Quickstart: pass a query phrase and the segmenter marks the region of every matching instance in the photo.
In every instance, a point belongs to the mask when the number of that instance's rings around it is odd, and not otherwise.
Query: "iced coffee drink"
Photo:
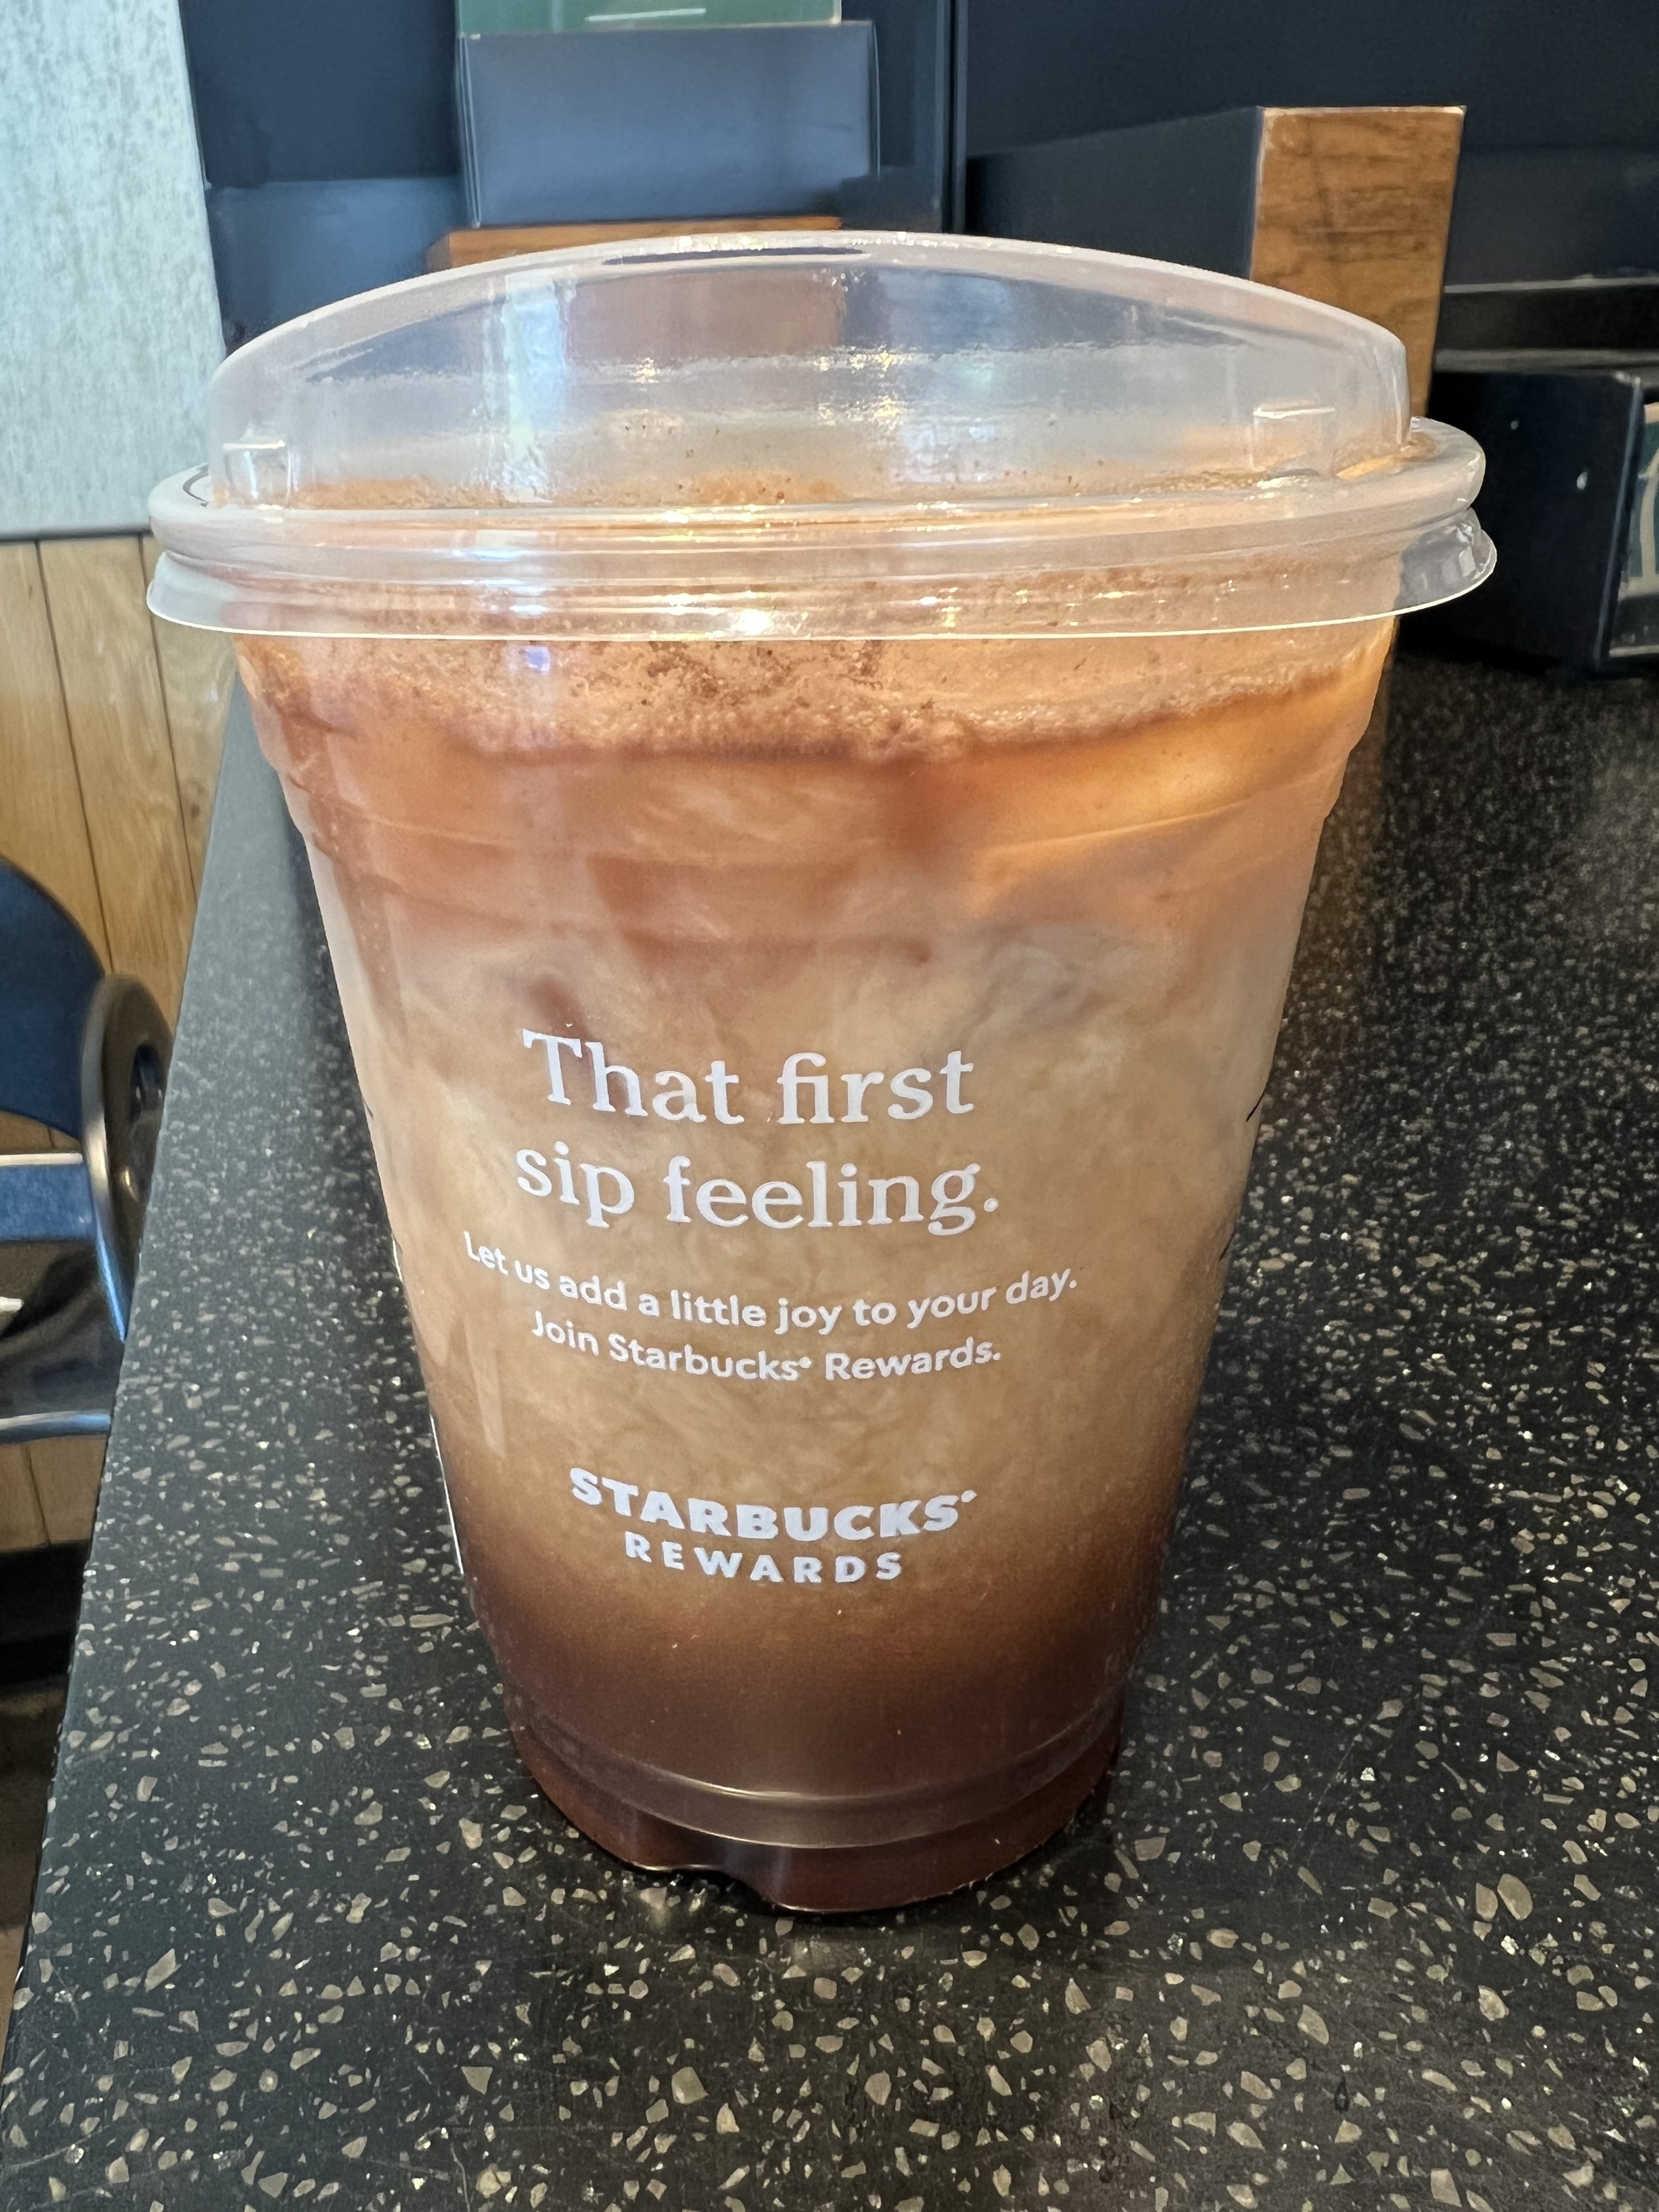
[[[639,381],[575,443],[606,492],[560,580],[469,601],[446,569],[420,594],[381,574],[359,589],[355,623],[234,620],[258,727],[308,845],[426,1377],[467,1587],[501,1666],[515,1741],[549,1796],[600,1843],[642,1866],[718,1868],[791,1906],[849,1910],[928,1895],[990,1872],[1051,1833],[1111,1762],[1128,1670],[1146,1629],[1319,831],[1370,706],[1407,568],[1397,524],[1382,555],[1310,526],[1277,554],[1171,552],[1139,506],[1113,525],[1135,543],[1066,550],[1067,493],[1000,476],[975,542],[946,498],[896,567],[871,558],[867,471],[936,466],[872,434],[839,480],[819,425],[787,460],[779,435],[661,428]],[[300,491],[285,512],[317,533],[413,542],[399,518],[438,499],[416,475]],[[1270,480],[1224,469],[1209,422],[1182,446],[1184,493],[1224,520]],[[1250,431],[1279,470],[1298,437],[1364,483],[1337,428],[1274,400]],[[858,319],[834,285],[780,316],[804,349],[854,342]],[[501,546],[549,526],[508,509],[499,453],[466,528]],[[562,342],[583,327],[613,375],[621,293],[583,325],[574,279]],[[647,538],[622,588],[604,559],[632,527]],[[802,514],[816,534],[793,570],[779,567]],[[915,243],[862,247],[884,268]]]

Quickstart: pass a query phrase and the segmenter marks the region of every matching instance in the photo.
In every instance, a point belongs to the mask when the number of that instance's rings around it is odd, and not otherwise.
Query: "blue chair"
[[[170,1027],[149,991],[133,978],[107,975],[76,923],[48,894],[20,872],[0,861],[0,1111],[36,1121],[74,1140],[79,1149],[0,1157],[0,1261],[21,1295],[0,1300],[0,1444],[107,1431],[128,1323],[138,1249],[152,1176],[172,1043]]]

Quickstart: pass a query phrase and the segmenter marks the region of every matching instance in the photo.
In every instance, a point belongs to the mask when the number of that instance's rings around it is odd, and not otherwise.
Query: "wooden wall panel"
[[[34,877],[70,912],[106,963],[109,945],[37,547],[33,543],[0,544],[0,855]]]
[[[88,835],[101,890],[111,964],[144,981],[170,1018],[176,1018],[194,912],[195,894],[153,633],[143,600],[143,560],[137,536],[50,541],[41,544],[41,562]]]
[[[102,1473],[106,1438],[98,1436],[52,1438],[25,1445],[0,1446],[0,1552],[33,1548],[45,1544],[86,1543],[91,1537]]]
[[[42,883],[75,915],[105,963],[143,975],[171,1015],[176,1012],[234,671],[225,641],[150,621],[143,597],[155,550],[131,534],[113,538],[0,544],[0,854]],[[91,1532],[104,1449],[102,1438],[72,1437],[0,1449],[0,1551],[86,1540]],[[33,1124],[0,1115],[0,1153],[70,1144]]]
[[[21,1445],[0,1446],[0,1552],[30,1549],[47,1542],[46,1525],[33,1484],[29,1449]]]
[[[55,1438],[31,1444],[28,1449],[37,1498],[47,1541],[55,1544],[85,1541],[91,1536],[102,1472],[106,1438],[94,1436]]]
[[[183,824],[195,888],[199,890],[227,719],[235,678],[234,651],[228,639],[221,634],[189,629],[152,617],[155,647],[161,673]],[[143,540],[145,580],[153,576],[159,550],[153,537]]]

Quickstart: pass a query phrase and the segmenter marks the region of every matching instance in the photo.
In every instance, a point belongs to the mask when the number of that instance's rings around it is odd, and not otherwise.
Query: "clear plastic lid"
[[[1392,335],[1350,314],[1237,279],[1127,257],[1000,240],[894,234],[775,234],[647,240],[512,259],[414,280],[314,312],[252,342],[222,365],[210,389],[210,463],[157,488],[151,520],[164,549],[150,597],[158,615],[191,625],[263,635],[654,637],[1193,634],[1375,619],[1450,599],[1484,580],[1493,556],[1470,506],[1482,472],[1479,447],[1455,429],[1409,419],[1404,349]]]

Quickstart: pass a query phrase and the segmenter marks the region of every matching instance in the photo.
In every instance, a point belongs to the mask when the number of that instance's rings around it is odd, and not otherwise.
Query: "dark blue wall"
[[[1659,148],[1659,6],[1655,0],[969,0],[969,142],[971,153],[1089,131],[1252,105],[1462,104],[1468,109],[1466,143],[1477,149],[1527,148]]]
[[[1449,281],[1471,284],[1659,270],[1659,0],[969,0],[968,142],[970,153],[1244,106],[1449,103],[1467,108],[1463,156],[1448,258]]]
[[[453,116],[454,0],[179,0],[205,177],[210,185],[253,189],[269,183],[448,174],[459,167]]]
[[[1474,282],[1659,268],[1659,0],[960,0],[968,18],[967,134],[969,152],[1244,106],[1453,102],[1468,107],[1465,158],[1448,270],[1455,281]],[[349,289],[415,272],[427,238],[457,218],[453,76],[453,0],[180,0],[228,333],[233,340]]]

